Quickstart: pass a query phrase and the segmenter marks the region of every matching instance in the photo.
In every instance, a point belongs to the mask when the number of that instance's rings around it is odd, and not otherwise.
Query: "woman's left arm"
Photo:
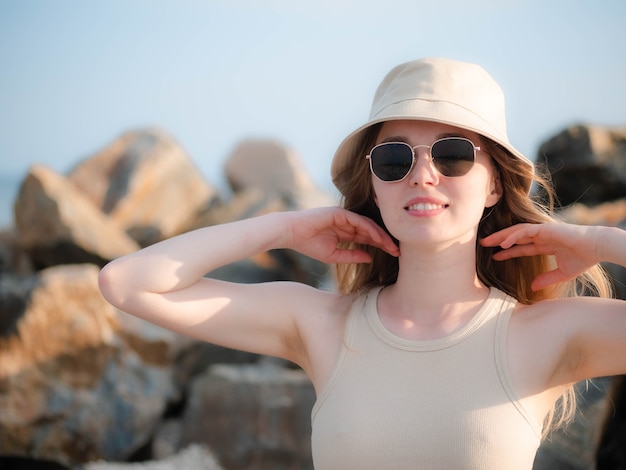
[[[626,374],[626,303],[622,300],[578,297],[538,303],[535,307],[557,320],[548,322],[549,335],[562,337],[563,348],[553,378],[555,386],[595,377]],[[522,256],[553,255],[556,262],[555,269],[540,275],[533,281],[532,288],[538,290],[559,282],[570,280],[600,262],[609,262],[626,267],[626,231],[619,228],[600,226],[583,226],[561,223],[542,224],[519,224],[493,234],[480,241],[485,246],[499,246],[503,249],[494,255],[495,260],[504,260]]]

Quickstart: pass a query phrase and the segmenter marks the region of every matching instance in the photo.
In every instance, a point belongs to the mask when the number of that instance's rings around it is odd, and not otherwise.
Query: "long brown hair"
[[[491,156],[494,167],[503,189],[502,197],[494,207],[486,208],[478,227],[478,239],[515,224],[522,223],[543,223],[558,220],[554,214],[555,194],[548,172],[542,167],[533,168],[512,155],[502,146],[483,137],[480,142],[483,150]],[[572,280],[540,291],[533,291],[530,287],[534,277],[555,267],[553,259],[546,255],[516,258],[504,261],[494,261],[492,256],[497,248],[488,248],[476,243],[476,269],[479,279],[488,287],[493,286],[510,295],[523,304],[531,304],[543,300],[584,295],[611,297],[611,287],[607,277],[598,265]],[[365,156],[375,144],[382,123],[370,127],[363,132],[360,142],[347,164],[333,181],[342,195],[342,207],[370,218],[386,230],[375,201],[369,168]],[[350,294],[378,285],[391,285],[397,280],[399,267],[398,259],[376,248],[358,245],[359,248],[371,254],[373,261],[368,264],[336,265],[337,284],[341,293]],[[550,412],[545,422],[553,424],[544,428],[544,435],[551,429],[570,420],[575,411],[576,401],[572,386],[564,394],[555,409]]]

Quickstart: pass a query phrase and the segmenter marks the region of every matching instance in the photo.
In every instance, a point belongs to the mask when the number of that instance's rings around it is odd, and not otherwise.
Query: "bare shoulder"
[[[353,296],[303,285],[291,286],[292,303],[295,307],[294,312],[303,343],[310,348],[315,348],[317,344],[326,345],[335,337],[342,338],[345,321],[353,301]]]
[[[603,318],[607,315],[626,314],[626,302],[621,300],[584,296],[574,297],[541,301],[531,305],[524,305],[518,304],[514,312],[515,321],[530,324],[536,323],[545,326],[555,323],[560,324],[563,330],[567,330],[567,325],[571,325],[575,328],[580,323],[594,323],[598,318]]]
[[[318,392],[324,387],[334,368],[342,346],[347,317],[354,300],[354,296],[305,287],[294,289],[306,295],[301,298],[306,298],[309,303],[297,311],[296,317],[303,353],[300,365],[308,374]]]

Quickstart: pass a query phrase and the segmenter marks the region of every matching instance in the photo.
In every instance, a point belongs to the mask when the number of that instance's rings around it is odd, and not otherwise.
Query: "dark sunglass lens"
[[[464,139],[454,138],[440,140],[431,147],[431,153],[435,167],[442,175],[452,177],[465,175],[471,168],[474,162],[474,145],[469,141]]]
[[[412,149],[407,145],[400,143],[385,143],[374,148],[371,153],[371,167],[374,174],[380,179],[384,181],[396,181],[400,180],[406,176],[410,170],[412,165],[413,157]]]

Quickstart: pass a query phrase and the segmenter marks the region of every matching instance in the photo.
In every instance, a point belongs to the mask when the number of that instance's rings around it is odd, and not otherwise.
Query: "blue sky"
[[[411,1],[407,0],[99,0],[0,0],[0,173],[24,174],[32,163],[44,163],[61,172],[100,149],[127,130],[156,126],[167,130],[178,140],[211,184],[221,184],[222,162],[238,141],[246,137],[277,138],[298,151],[320,187],[331,189],[327,170],[339,141],[366,118],[376,85],[393,65],[422,56],[441,56],[480,63],[501,83],[507,97],[509,136],[514,145],[534,159],[539,142],[571,124],[581,122],[605,125],[626,125],[626,3],[622,0],[476,0]]]

